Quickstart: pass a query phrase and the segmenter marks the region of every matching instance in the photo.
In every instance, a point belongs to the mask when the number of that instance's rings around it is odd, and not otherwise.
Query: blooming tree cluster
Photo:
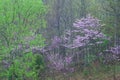
[[[54,69],[58,71],[69,72],[71,72],[75,70],[71,67],[70,66],[72,63],[73,56],[72,55],[66,56],[64,57],[59,54],[61,53],[57,53],[55,54],[47,54],[47,58],[49,62],[49,63],[48,67]]]
[[[64,46],[66,46],[72,48],[79,47],[87,45],[90,45],[90,43],[102,43],[102,39],[103,40],[108,38],[101,32],[101,27],[102,29],[103,24],[101,24],[100,20],[96,18],[95,18],[89,14],[89,15],[86,16],[86,18],[83,18],[79,20],[76,20],[74,24],[73,22],[73,30],[69,31],[71,30],[66,31],[66,33],[63,39],[65,43],[66,42],[71,42],[69,41],[71,36],[73,40],[71,44],[66,43],[68,44]]]
[[[120,55],[120,46],[115,46],[117,47],[112,47],[111,50],[112,53],[116,55]]]
[[[113,56],[114,60],[120,61],[120,46],[114,46],[116,47],[111,47],[111,49],[107,51],[110,51],[112,54],[112,58]]]
[[[61,38],[60,38],[57,36],[55,36],[52,40],[51,46],[50,47],[51,49],[56,48],[58,48],[60,45],[62,41]]]
[[[55,36],[52,40],[52,42],[50,46],[49,45],[49,50],[54,50],[55,48],[59,49],[59,46],[63,46],[72,49],[70,48],[74,48],[83,47],[87,45],[91,45],[91,44],[93,45],[97,43],[98,44],[102,43],[103,39],[104,40],[108,38],[101,32],[101,29],[103,25],[99,19],[92,17],[94,16],[88,15],[86,17],[79,20],[76,20],[74,24],[73,22],[73,26],[74,26],[72,30],[67,30],[66,29],[65,34],[62,38]],[[58,52],[59,53],[54,52],[56,53],[46,53],[47,58],[49,62],[48,67],[54,69],[58,71],[73,71],[74,69],[69,66],[71,65],[76,54],[72,54],[72,55],[68,53],[68,55],[66,56],[62,56],[62,54]]]
[[[106,50],[105,50],[99,54],[103,59],[104,61],[102,62],[106,63],[110,63],[110,64],[115,62],[116,60],[116,62],[119,61],[120,61],[120,46],[115,46],[110,48]]]

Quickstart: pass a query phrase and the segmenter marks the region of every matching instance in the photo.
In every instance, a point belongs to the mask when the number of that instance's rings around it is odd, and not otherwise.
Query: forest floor
[[[67,76],[61,75],[63,76],[59,75],[54,79],[57,80],[120,80],[120,66],[116,66],[116,71],[114,72],[113,66],[108,67],[110,68],[102,68],[104,67],[100,68],[96,68],[96,70],[92,70],[94,69],[90,68],[90,73],[88,69],[86,71],[82,70],[84,71],[80,71],[78,70],[71,74]],[[50,80],[54,80],[52,79],[47,79]]]
[[[86,77],[79,75],[79,74],[75,76],[70,78],[69,80],[120,80],[120,73],[118,74],[116,74],[115,77],[115,79],[112,74],[99,74],[98,76],[98,74],[90,76],[86,76]]]
[[[110,74],[106,73],[93,74],[92,76],[92,74],[88,76],[84,76],[81,72],[80,74],[78,73],[77,73],[73,75],[68,78],[65,78],[61,77],[54,79],[57,80],[120,80],[120,73],[116,73],[115,78],[114,77],[114,76],[111,72]]]
[[[117,66],[117,68],[114,74],[114,70],[110,69],[112,70],[107,69],[109,70],[103,71],[102,70],[100,71],[98,70],[97,72],[93,71],[92,72],[92,68],[90,73],[86,75],[83,71],[83,73],[78,72],[73,75],[73,78],[72,76],[70,80],[120,80],[120,66]]]
[[[114,74],[104,74],[100,73],[102,74],[90,75],[92,76],[88,75],[90,76],[84,76],[81,74],[77,74],[68,78],[58,76],[60,77],[58,79],[58,77],[54,79],[50,79],[50,78],[46,80],[120,80],[120,73],[116,74],[115,77],[115,79],[113,75]]]

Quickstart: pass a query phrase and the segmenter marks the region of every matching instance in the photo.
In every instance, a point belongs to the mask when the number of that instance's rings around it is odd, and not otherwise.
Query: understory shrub
[[[25,79],[34,80],[38,80],[44,72],[45,68],[45,64],[43,56],[39,54],[34,54],[31,52],[29,53],[24,54],[24,56],[22,57],[20,57],[16,59],[12,62],[8,68],[7,70],[6,68],[6,72],[3,74],[1,74],[9,80],[27,80]]]

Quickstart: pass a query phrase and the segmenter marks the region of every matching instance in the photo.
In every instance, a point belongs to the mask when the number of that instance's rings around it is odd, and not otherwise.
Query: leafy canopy
[[[37,35],[39,36],[39,40],[38,38],[35,33],[37,29],[41,27],[45,27],[46,22],[45,21],[44,16],[46,12],[46,7],[42,2],[42,0],[0,0],[0,46],[2,46],[0,50],[1,50],[2,53],[5,53],[16,47],[19,43],[20,44],[30,43],[32,46],[32,44],[36,44],[40,43],[39,44],[38,46],[44,46],[43,44],[44,40],[41,34]],[[31,44],[29,41],[30,41],[29,37],[30,38],[34,36],[36,36],[32,41]],[[3,47],[6,51],[6,52],[4,52]],[[37,40],[35,40],[36,38],[37,37]],[[33,41],[34,39],[35,41],[35,42]],[[35,43],[36,42],[37,42],[39,43]]]

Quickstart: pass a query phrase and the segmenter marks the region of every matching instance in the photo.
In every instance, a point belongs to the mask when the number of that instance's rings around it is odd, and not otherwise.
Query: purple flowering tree
[[[72,72],[75,70],[70,66],[72,63],[73,55],[66,56],[64,57],[60,55],[62,54],[58,53],[54,53],[56,54],[47,54],[47,58],[49,62],[48,67],[53,70],[57,70],[56,71],[67,73],[65,72]]]
[[[120,61],[120,46],[113,46],[115,47],[111,47],[110,49],[103,51],[105,52],[100,54],[106,54],[107,56],[106,55],[105,59],[108,63],[109,62],[113,61],[111,62],[116,61]]]
[[[50,70],[54,71],[63,72],[61,73],[73,72],[74,70],[72,66],[71,67],[73,60],[73,56],[75,56],[71,54],[67,55],[64,55],[63,57],[63,53],[58,52],[61,50],[59,50],[61,45],[62,45],[62,39],[57,36],[54,36],[52,40],[51,38],[51,45],[46,49],[44,49],[44,48],[40,50],[43,54],[44,55],[47,62],[47,65]]]
[[[116,46],[111,48],[111,52],[115,55],[120,55],[120,46]]]
[[[99,55],[102,60],[101,62],[105,64],[115,64],[115,63],[120,61],[120,45],[116,45],[118,46],[110,47],[102,52],[100,53],[99,54]]]
[[[65,72],[71,72],[75,70],[70,66],[77,60],[75,59],[79,60],[76,62],[82,61],[78,58],[80,57],[79,53],[81,53],[79,50],[77,54],[76,52],[78,51],[74,51],[73,54],[71,50],[75,48],[77,48],[84,47],[88,45],[101,44],[103,40],[108,39],[101,31],[101,29],[103,25],[99,19],[92,17],[94,16],[88,15],[86,17],[79,20],[76,20],[74,24],[73,22],[73,30],[66,30],[64,36],[63,34],[62,38],[55,36],[52,40],[51,44],[48,49],[49,49],[49,53],[47,53],[45,54],[47,59],[48,59],[48,67],[53,70]],[[65,46],[63,47],[70,49],[68,50],[70,51],[66,52],[64,56],[62,55],[63,53],[64,52],[60,51],[60,46]],[[54,50],[57,49],[56,51]],[[82,49],[81,51],[83,51]]]
[[[113,55],[114,59],[118,61],[120,61],[120,46],[114,46],[116,47],[112,47],[110,50]]]
[[[86,16],[86,17],[79,20],[76,20],[74,24],[73,22],[73,30],[70,30],[66,31],[64,36],[63,39],[66,44],[64,46],[71,48],[82,47],[88,45],[92,45],[89,43],[96,43],[98,44],[103,42],[101,41],[108,38],[101,32],[102,25],[103,26],[105,25],[100,23],[102,22],[98,19],[96,18],[95,18],[89,14]],[[69,40],[72,38],[72,41]]]
[[[61,38],[57,37],[59,36],[54,36],[54,38],[52,40],[51,46],[49,48],[53,49],[54,48],[58,48],[60,45],[62,41]]]

